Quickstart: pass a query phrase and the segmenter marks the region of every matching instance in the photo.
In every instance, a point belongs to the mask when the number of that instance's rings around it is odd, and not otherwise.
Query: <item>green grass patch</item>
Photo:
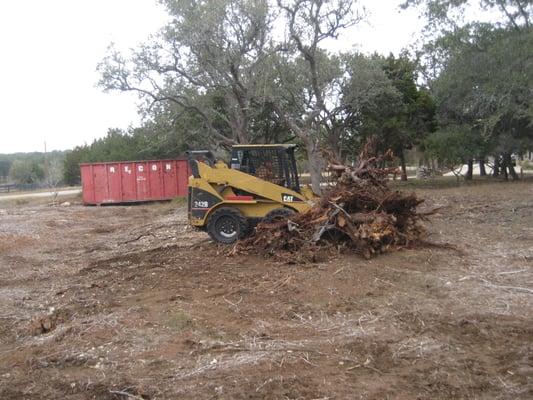
[[[172,313],[166,321],[166,326],[174,331],[180,332],[191,327],[193,323],[192,318],[187,314],[182,311],[176,311]]]

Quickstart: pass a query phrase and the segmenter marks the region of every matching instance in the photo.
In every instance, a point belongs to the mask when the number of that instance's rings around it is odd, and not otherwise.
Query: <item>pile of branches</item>
[[[429,213],[418,212],[417,207],[424,201],[413,194],[408,194],[392,190],[387,185],[388,175],[396,173],[396,168],[379,167],[392,158],[391,151],[379,157],[374,154],[374,144],[369,141],[362,151],[355,166],[348,166],[330,163],[329,169],[335,178],[335,183],[326,191],[318,202],[307,212],[260,223],[251,236],[237,243],[233,252],[240,253],[254,252],[277,257],[292,261],[314,260],[319,261],[327,250],[349,250],[368,258],[388,250],[411,246],[421,242],[425,232],[420,223]]]

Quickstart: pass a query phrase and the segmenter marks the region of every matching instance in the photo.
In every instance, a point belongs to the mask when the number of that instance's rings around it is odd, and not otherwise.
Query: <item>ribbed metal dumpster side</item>
[[[83,195],[83,203],[92,205],[166,200],[187,195],[188,178],[190,174],[188,162],[184,159],[175,159],[171,160],[157,160],[93,163],[80,164]]]

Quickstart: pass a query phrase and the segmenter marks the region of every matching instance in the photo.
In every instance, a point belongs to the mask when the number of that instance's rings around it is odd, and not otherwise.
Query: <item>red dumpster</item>
[[[83,196],[84,204],[99,204],[122,203],[166,200],[187,195],[188,179],[190,171],[187,159],[175,159],[173,160],[158,160],[94,163],[88,163],[80,164]]]

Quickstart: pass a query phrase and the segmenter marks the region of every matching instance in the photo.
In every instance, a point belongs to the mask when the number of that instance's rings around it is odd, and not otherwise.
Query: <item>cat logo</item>
[[[294,196],[290,195],[283,195],[282,197],[282,201],[285,202],[293,202],[294,200]]]
[[[301,202],[304,201],[300,198],[294,195],[286,193],[282,193],[281,195],[281,199],[283,203],[290,203],[297,202]]]

